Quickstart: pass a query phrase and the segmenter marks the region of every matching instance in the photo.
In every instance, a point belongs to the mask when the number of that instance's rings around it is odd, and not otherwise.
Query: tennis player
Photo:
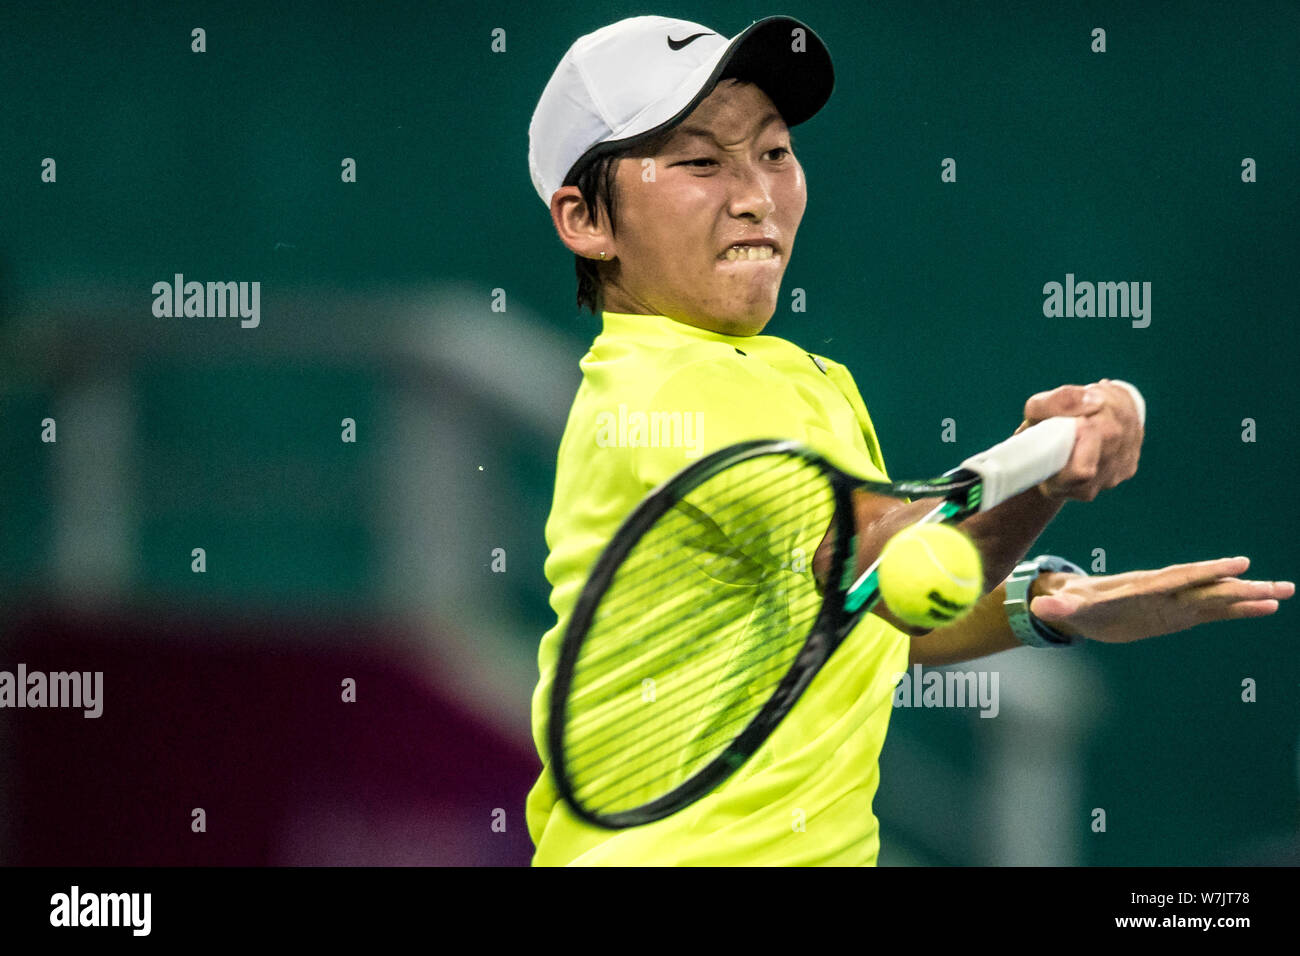
[[[730,39],[694,22],[649,16],[621,20],[575,41],[546,85],[530,125],[529,171],[563,244],[576,256],[579,305],[602,317],[603,328],[580,363],[583,377],[560,445],[545,567],[557,621],[541,640],[532,727],[544,768],[527,800],[527,821],[536,849],[534,864],[874,865],[878,855],[878,825],[871,808],[896,676],[912,664],[945,665],[1024,645],[1047,647],[1087,639],[1120,643],[1181,630],[1206,621],[1272,614],[1294,584],[1239,580],[1249,561],[1239,557],[1096,578],[1052,555],[1021,562],[1038,535],[1068,499],[1089,501],[1135,474],[1146,413],[1137,389],[1118,381],[1063,386],[1028,398],[1020,428],[1056,415],[1077,416],[1078,436],[1070,462],[1055,478],[963,523],[984,557],[988,592],[965,619],[931,631],[904,626],[881,603],[858,626],[762,748],[721,788],[676,814],[645,826],[612,832],[579,821],[559,798],[547,764],[545,724],[557,649],[579,592],[605,543],[648,491],[705,453],[755,437],[803,441],[847,472],[888,481],[875,429],[853,378],[845,366],[764,331],[776,311],[779,289],[806,205],[807,185],[788,130],[821,110],[833,88],[832,62],[821,40],[804,24],[785,17],[764,18]],[[860,540],[880,543],[934,506],[861,495],[855,501]],[[795,809],[805,822],[801,829],[790,825]]]

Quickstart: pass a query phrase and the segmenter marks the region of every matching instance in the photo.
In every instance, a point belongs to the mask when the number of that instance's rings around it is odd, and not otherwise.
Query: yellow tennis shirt
[[[540,640],[539,679],[532,701],[532,728],[544,769],[527,798],[526,815],[538,865],[875,865],[878,851],[878,823],[872,811],[896,675],[907,671],[908,636],[874,615],[866,614],[759,751],[718,789],[678,813],[645,826],[616,831],[595,827],[575,817],[558,795],[547,757],[546,731],[551,685],[559,647],[572,610],[594,563],[625,518],[650,490],[706,453],[755,437],[801,440],[851,475],[888,480],[874,429],[853,378],[843,366],[772,335],[730,336],[696,328],[665,317],[603,312],[603,330],[580,363],[583,376],[559,447],[554,502],[544,533],[550,551],[545,567],[557,622]]]

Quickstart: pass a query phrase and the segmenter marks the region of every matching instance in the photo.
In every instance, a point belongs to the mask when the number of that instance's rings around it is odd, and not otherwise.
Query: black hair
[[[615,177],[618,161],[624,158],[652,156],[661,151],[673,135],[674,127],[640,138],[617,151],[599,154],[583,163],[566,179],[565,185],[576,185],[594,223],[598,223],[602,209],[609,218],[611,237],[617,232]],[[594,260],[575,254],[575,271],[577,279],[577,306],[581,309],[586,308],[598,317],[603,308],[603,283],[602,274],[612,263]]]
[[[614,174],[620,154],[605,154],[586,164],[577,175],[574,183],[578,188],[594,224],[598,223],[602,208],[609,217],[611,235],[615,234],[614,200]],[[577,282],[577,305],[580,310],[584,308],[599,316],[603,307],[603,295],[600,267],[601,263],[574,253]]]

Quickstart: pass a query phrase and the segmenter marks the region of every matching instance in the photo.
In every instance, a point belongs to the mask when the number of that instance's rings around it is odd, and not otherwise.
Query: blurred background
[[[694,20],[729,36],[776,12],[804,19],[829,45],[838,79],[828,107],[794,133],[810,199],[771,332],[848,364],[867,402],[892,475],[932,474],[1012,433],[1028,396],[1061,384],[1121,377],[1140,386],[1149,406],[1140,474],[1091,504],[1070,504],[1034,547],[1111,573],[1245,553],[1257,579],[1294,579],[1299,567],[1294,510],[1284,498],[1297,463],[1297,241],[1297,7],[1294,3],[1218,4],[792,3],[772,9],[713,2],[577,3],[554,7],[521,3],[7,4],[0,23],[0,671],[103,671],[103,712],[0,708],[0,862],[8,864],[527,864],[531,855],[523,801],[540,767],[528,728],[539,636],[554,623],[542,568],[556,448],[597,319],[575,311],[573,269],[527,176],[527,124],[540,91],[571,41],[621,17],[651,12]],[[881,764],[882,865],[1297,863],[1299,856],[1296,607],[1266,619],[1220,623],[1133,646],[1010,652],[957,668],[999,672],[999,717],[969,709],[895,709]],[[1151,320],[1043,317],[1043,284],[1078,280],[1151,282]],[[260,283],[260,320],[155,316],[153,285],[184,280]],[[805,290],[807,312],[789,310],[792,289]],[[944,159],[956,160],[957,182],[939,181]],[[1106,53],[1090,52],[1096,27],[1106,30]]]

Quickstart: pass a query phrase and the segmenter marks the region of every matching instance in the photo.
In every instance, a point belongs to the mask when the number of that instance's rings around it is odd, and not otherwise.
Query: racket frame
[[[852,477],[803,444],[789,440],[758,439],[727,446],[699,460],[654,488],[625,520],[597,560],[577,600],[561,644],[551,690],[547,736],[552,772],[559,793],[576,816],[598,827],[615,830],[644,825],[677,813],[725,781],[758,750],[797,702],[831,655],[880,597],[875,575],[878,560],[854,580],[850,578],[857,537],[852,492],[861,489],[898,498],[943,496],[947,499],[920,521],[957,520],[979,509],[980,475],[963,468],[954,469],[938,479],[923,481],[881,482]],[[599,813],[585,806],[577,797],[567,772],[564,733],[567,723],[568,699],[579,654],[600,602],[622,562],[650,527],[691,491],[715,475],[748,459],[777,454],[797,458],[818,469],[830,486],[834,500],[834,540],[821,608],[800,651],[761,709],[719,755],[670,792],[631,810]]]

